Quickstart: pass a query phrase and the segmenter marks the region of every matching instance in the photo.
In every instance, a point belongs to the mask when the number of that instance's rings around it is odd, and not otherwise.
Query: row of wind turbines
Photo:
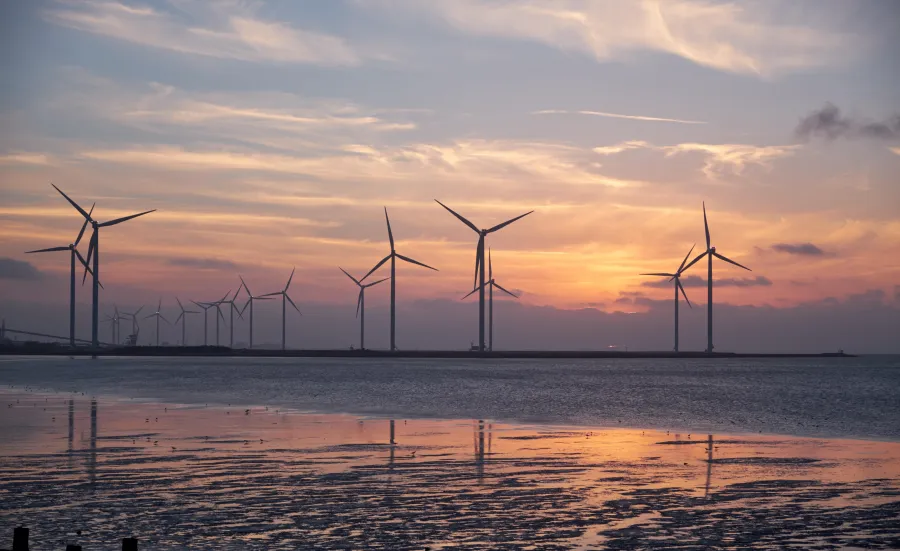
[[[75,314],[76,260],[84,269],[82,284],[89,273],[92,277],[92,347],[98,347],[100,271],[99,256],[99,229],[115,225],[154,212],[154,209],[100,223],[92,217],[95,204],[88,212],[57,187],[53,186],[82,216],[84,221],[74,242],[68,245],[35,250],[27,253],[41,253],[69,251],[70,255],[70,345],[75,346]],[[493,350],[493,294],[494,288],[517,299],[515,294],[504,288],[494,279],[490,251],[486,244],[487,236],[500,230],[534,212],[530,211],[488,228],[480,228],[451,208],[436,200],[438,204],[478,235],[473,288],[463,299],[477,292],[479,297],[479,334],[477,351]],[[212,301],[189,301],[204,311],[204,345],[207,344],[208,309],[216,308],[216,344],[219,344],[219,320],[226,321],[220,307],[228,305],[230,333],[229,344],[234,347],[234,313],[243,320],[243,314],[249,307],[249,345],[253,347],[253,320],[254,302],[261,300],[272,300],[279,296],[282,300],[282,350],[286,347],[287,304],[303,315],[288,293],[294,274],[293,270],[283,290],[254,296],[242,276],[237,291],[226,293],[221,299]],[[390,279],[390,351],[396,351],[396,269],[398,260],[436,271],[436,268],[397,252],[389,216],[384,208],[390,252],[360,279],[339,268],[358,287],[357,316],[360,321],[360,348],[365,349],[365,290]],[[724,256],[712,246],[704,202],[703,211],[706,250],[688,262],[693,246],[675,272],[657,272],[640,275],[666,277],[674,283],[674,350],[679,352],[679,292],[688,304],[692,307],[681,281],[681,275],[706,256],[708,273],[707,332],[707,352],[713,352],[713,257],[747,270],[751,269]],[[138,316],[143,307],[134,312],[120,314],[116,307],[113,314],[102,321],[113,324],[113,340],[118,343],[122,316],[131,317],[133,336],[139,333]],[[186,322],[189,315],[202,312],[185,309],[180,299],[176,298],[180,311],[175,323],[182,322],[182,344],[186,344]],[[93,227],[86,259],[77,249],[89,223]],[[161,312],[161,299],[156,310],[143,319],[156,318],[156,344],[159,345],[159,320],[169,323]],[[390,275],[375,281],[365,281],[390,260]],[[236,301],[243,290],[248,300],[239,308]],[[485,324],[486,302],[489,318]],[[486,342],[486,328],[490,334]]]

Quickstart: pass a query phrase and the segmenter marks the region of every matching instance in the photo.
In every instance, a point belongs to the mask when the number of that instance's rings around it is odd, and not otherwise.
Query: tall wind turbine
[[[226,299],[230,293],[230,289],[220,300],[208,304],[215,307],[217,313],[216,318],[216,346],[220,346],[220,318],[223,322],[225,321],[224,316],[221,311],[221,305],[225,303]]]
[[[494,280],[492,273],[492,265],[490,249],[488,249],[488,265],[489,279],[485,283],[489,288],[489,338],[488,349],[493,352],[493,290],[495,287],[501,291],[517,299],[518,299],[518,296],[505,289],[498,283]],[[467,298],[480,289],[476,288],[462,298]]]
[[[186,339],[186,322],[188,314],[198,314],[201,312],[197,311],[185,310],[184,306],[176,296],[176,300],[181,311],[178,317],[175,321],[175,326],[180,320],[182,323],[182,346],[187,346]]]
[[[485,237],[489,234],[495,232],[512,223],[530,214],[535,211],[530,211],[499,224],[488,229],[478,229],[474,224],[439,201],[435,201],[452,214],[467,226],[479,235],[476,253],[475,276],[474,289],[479,291],[479,350],[483,352],[485,348],[485,263],[484,255],[485,247]]]
[[[159,347],[159,323],[160,319],[161,319],[171,326],[171,324],[161,313],[161,298],[156,311],[149,315],[144,318],[147,319],[155,317],[156,319],[156,346]]]
[[[402,255],[396,252],[394,240],[386,208],[384,208],[391,250],[390,254],[383,259],[359,281],[363,281],[390,259],[391,263],[391,299],[390,342],[390,351],[396,351],[395,336],[395,327],[396,317],[395,313],[396,303],[396,259],[398,259],[436,271],[438,270],[423,263]]]
[[[708,318],[707,322],[708,326],[708,344],[706,352],[710,353],[714,350],[713,343],[713,263],[713,257],[715,257],[749,271],[750,269],[722,255],[716,251],[716,247],[711,246],[710,236],[704,202],[703,205],[704,225],[707,249],[688,264],[683,271],[685,271],[691,266],[705,256],[708,258]]]
[[[203,345],[206,346],[208,345],[208,310],[213,307],[213,304],[204,302],[203,303],[191,300],[194,304],[203,309],[204,321],[204,336]]]
[[[689,307],[693,308],[687,296],[683,286],[680,280],[681,275],[687,268],[685,264],[695,246],[692,246],[679,267],[674,273],[642,273],[641,276],[652,276],[669,277],[671,282],[673,279],[675,284],[674,309],[674,351],[679,353],[679,289]]]
[[[291,283],[295,271],[294,267],[285,287],[282,291],[261,295],[263,297],[272,297],[280,295],[282,298],[282,350],[286,350],[286,304],[288,301],[301,316],[303,316],[299,309],[289,296],[287,292]]]
[[[140,306],[135,312],[131,313],[123,312],[123,315],[131,317],[132,323],[132,333],[130,334],[134,336],[134,345],[137,345],[139,334],[140,328],[138,315],[142,310],[144,306]]]
[[[57,187],[51,184],[92,226],[92,236],[90,241],[86,264],[89,264],[93,254],[93,265],[92,278],[93,282],[92,297],[92,346],[96,349],[99,345],[98,333],[99,313],[99,228],[112,226],[155,211],[154,209],[103,222],[99,222],[93,219],[91,215],[70,198]]]
[[[364,342],[365,328],[364,314],[365,310],[364,294],[366,288],[376,285],[390,278],[384,278],[368,284],[364,284],[352,276],[342,268],[338,268],[359,287],[356,316],[360,318],[360,349],[365,350]]]
[[[26,252],[26,254],[68,251],[70,252],[70,310],[69,314],[70,334],[70,347],[75,347],[75,312],[76,258],[83,265],[86,270],[91,271],[86,260],[82,256],[76,248],[82,238],[89,220],[85,220],[77,237],[74,243],[64,246],[35,250]],[[88,214],[92,214],[95,204],[93,204]]]
[[[241,290],[241,286],[237,289],[231,299],[219,301],[220,303],[229,305],[229,328],[230,332],[229,341],[229,348],[234,348],[234,313],[237,309],[239,318],[242,319],[242,311],[236,307],[235,301]]]
[[[242,314],[249,304],[250,311],[249,316],[249,348],[252,349],[253,347],[253,302],[259,300],[271,300],[273,299],[261,296],[253,296],[248,287],[242,278],[242,276],[239,276],[244,289],[248,296],[248,301],[240,311]]]

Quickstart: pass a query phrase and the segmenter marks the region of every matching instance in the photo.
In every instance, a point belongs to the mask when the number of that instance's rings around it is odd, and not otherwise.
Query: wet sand
[[[900,548],[900,444],[894,442],[731,434],[681,434],[620,428],[516,425],[480,420],[389,419],[286,411],[262,405],[191,406],[10,388],[0,392],[0,543],[11,537],[12,527],[21,523],[32,528],[32,550],[57,549],[76,542],[88,549],[114,549],[125,536],[139,537],[142,549],[702,549],[706,548],[803,549]]]

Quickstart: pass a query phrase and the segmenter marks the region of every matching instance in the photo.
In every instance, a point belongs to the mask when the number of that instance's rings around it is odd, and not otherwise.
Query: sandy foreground
[[[0,546],[9,546],[14,525],[30,526],[32,550],[63,549],[66,543],[79,543],[86,549],[116,549],[121,537],[137,536],[142,549],[662,549],[744,548],[763,549],[884,549],[900,547],[900,443],[762,435],[682,434],[637,429],[514,425],[482,420],[385,419],[282,411],[262,406],[192,407],[8,387],[0,395]]]

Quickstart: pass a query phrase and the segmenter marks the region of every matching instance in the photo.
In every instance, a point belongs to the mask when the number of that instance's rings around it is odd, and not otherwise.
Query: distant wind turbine
[[[213,304],[204,302],[199,302],[191,300],[192,303],[203,309],[204,321],[204,334],[203,345],[206,346],[208,345],[208,310],[213,307]]]
[[[364,342],[365,328],[365,321],[364,317],[365,309],[365,289],[371,287],[389,279],[390,278],[384,278],[368,284],[364,284],[352,276],[342,268],[338,268],[357,285],[359,289],[356,316],[360,318],[360,349],[365,350]]]
[[[123,217],[104,222],[99,222],[93,219],[91,214],[87,212],[57,187],[51,184],[92,226],[92,233],[87,258],[85,264],[89,264],[93,254],[92,278],[93,282],[92,297],[92,346],[96,349],[99,345],[98,333],[99,313],[99,228],[112,226],[155,211],[154,209]]]
[[[86,270],[92,273],[87,262],[76,248],[83,236],[88,223],[86,218],[74,243],[64,246],[35,250],[26,252],[26,254],[68,251],[70,252],[70,310],[69,314],[70,336],[70,347],[75,347],[75,307],[76,267],[76,259],[83,265]],[[92,214],[95,204],[93,204],[88,214]]]
[[[263,297],[267,297],[282,296],[282,350],[286,350],[286,304],[288,301],[301,316],[303,316],[299,309],[290,297],[287,292],[291,283],[295,271],[295,267],[291,273],[284,289],[276,292],[260,295]]]
[[[669,277],[671,281],[675,281],[674,312],[674,351],[679,352],[679,289],[689,307],[693,308],[687,296],[683,286],[680,280],[681,275],[688,268],[684,265],[694,248],[693,245],[675,273],[642,273],[641,276],[652,276]]]
[[[474,224],[436,199],[435,201],[471,229],[479,235],[476,252],[475,277],[473,288],[479,292],[479,350],[483,352],[485,348],[485,263],[484,255],[485,247],[485,239],[488,234],[495,232],[520,219],[530,214],[535,211],[527,212],[488,229],[478,229]]]
[[[182,323],[182,346],[187,346],[186,339],[186,322],[188,314],[201,314],[197,311],[186,310],[178,297],[175,298],[181,311],[179,315],[174,322],[176,326],[180,320]]]
[[[408,257],[398,254],[395,249],[395,244],[387,212],[386,207],[384,208],[391,251],[389,255],[384,258],[359,281],[362,282],[389,260],[391,261],[391,286],[390,346],[391,352],[396,350],[395,336],[396,320],[396,259],[398,259],[436,271],[437,269]]]
[[[235,292],[231,299],[219,301],[220,303],[229,305],[229,329],[230,333],[229,338],[229,348],[234,348],[234,319],[233,319],[235,311],[237,310],[239,318],[242,319],[242,311],[236,307],[235,301],[242,287],[240,286]]]
[[[703,202],[704,225],[707,249],[690,262],[682,271],[686,271],[691,266],[705,256],[708,258],[708,318],[707,322],[708,326],[708,344],[706,352],[710,353],[713,352],[713,283],[713,257],[715,257],[749,271],[750,269],[716,252],[716,247],[711,246],[710,235],[705,208],[705,202]]]
[[[145,317],[145,319],[156,318],[156,346],[159,347],[159,323],[160,319],[161,319],[171,326],[171,324],[161,313],[161,298],[160,300],[156,311],[149,315]]]
[[[221,311],[221,305],[225,303],[228,296],[231,292],[230,293],[230,289],[220,300],[210,303],[211,306],[215,307],[217,313],[216,318],[216,346],[220,346],[220,318],[224,323],[225,319]]]
[[[494,287],[518,300],[518,296],[505,289],[494,280],[492,273],[492,265],[490,249],[488,249],[488,265],[489,279],[485,283],[489,288],[489,338],[488,349],[493,352],[493,291]],[[462,298],[467,298],[480,289],[476,288]]]
[[[137,345],[137,341],[139,336],[140,326],[138,317],[144,306],[140,306],[135,312],[131,313],[123,312],[123,316],[127,316],[131,317],[132,321],[132,332],[131,334],[134,338],[134,344]]]
[[[248,301],[241,310],[241,315],[248,305],[250,309],[249,316],[249,348],[253,349],[253,302],[259,300],[271,300],[273,299],[261,296],[254,296],[251,292],[243,279],[239,276],[244,289],[248,297]]]

